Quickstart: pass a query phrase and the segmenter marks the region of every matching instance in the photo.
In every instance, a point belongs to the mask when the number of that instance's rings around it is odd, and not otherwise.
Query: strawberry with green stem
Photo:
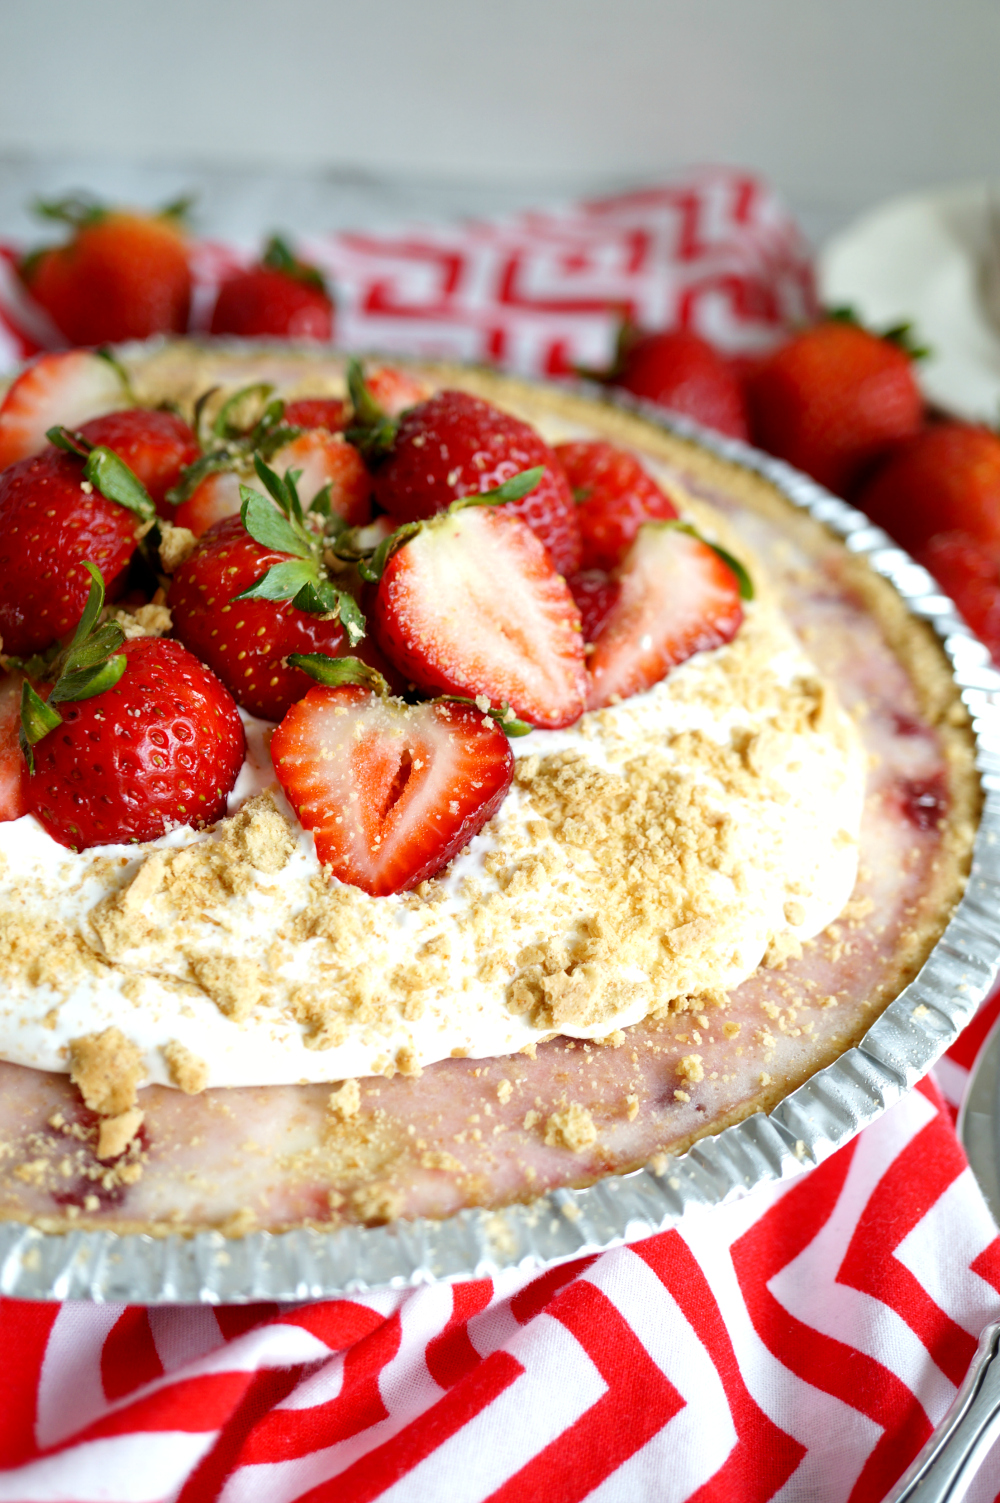
[[[385,684],[365,665],[350,657],[333,660],[318,655],[296,659],[318,682],[287,713],[272,737],[271,750],[277,778],[304,828],[312,832],[320,862],[332,877],[379,897],[406,890],[433,876],[482,829],[500,807],[513,779],[514,761],[501,721],[467,701],[448,698],[411,705],[387,696]]]
[[[37,455],[9,466],[0,476],[0,631],[6,652],[22,657],[41,651],[74,629],[85,606],[90,582],[83,562],[88,559],[100,569],[112,595],[122,587],[125,571],[139,543],[139,536],[156,519],[152,500],[130,468],[109,448],[88,442],[62,428],[52,428],[49,446]]]
[[[65,244],[35,251],[20,264],[20,276],[32,296],[45,310],[61,333],[74,345],[97,345],[145,338],[158,333],[182,333],[187,327],[192,285],[188,241],[183,222],[190,200],[179,200],[155,214],[108,208],[91,198],[76,196],[53,202],[39,202],[35,208],[40,215],[70,227],[71,237]]]
[[[332,510],[354,526],[366,523],[370,517],[371,478],[357,450],[341,436],[321,424],[314,427],[290,419],[283,399],[275,397],[269,383],[258,383],[233,393],[222,405],[206,433],[204,425],[204,409],[212,392],[205,393],[196,406],[196,429],[203,453],[185,470],[178,484],[169,493],[161,512],[199,538],[213,523],[240,512],[240,482],[251,474],[254,454],[258,454],[280,474],[294,469],[299,472],[298,491],[307,505],[325,489]]]
[[[463,391],[444,389],[393,418],[380,406],[366,384],[357,361],[349,364],[348,379],[355,419],[346,432],[374,467],[374,499],[400,523],[431,518],[459,498],[491,492],[523,470],[541,468],[541,479],[532,490],[509,503],[510,511],[534,531],[551,555],[556,570],[565,576],[578,570],[580,557],[580,534],[572,493],[557,456],[533,428],[492,404]]]
[[[231,335],[248,338],[271,337],[328,341],[332,338],[334,306],[323,276],[316,267],[297,258],[283,238],[275,235],[268,241],[259,263],[231,274],[221,284],[211,319],[210,332],[216,335]]]
[[[51,689],[44,697],[26,680],[21,691],[21,745],[29,771],[29,807],[55,841],[76,849],[153,840],[178,824],[201,826],[220,819],[243,762],[246,741],[235,703],[216,677],[177,641],[147,637],[126,641],[120,625],[110,621],[100,624],[105,595],[100,573],[88,560],[85,566],[91,581],[87,604],[71,643],[50,668]]]
[[[341,519],[327,514],[323,494],[304,509],[296,488],[294,471],[281,477],[257,455],[255,467],[268,495],[242,485],[242,514],[213,525],[175,573],[168,596],[176,635],[219,675],[241,705],[262,718],[278,720],[309,685],[302,672],[289,664],[289,654],[324,651],[336,656],[346,646],[357,648],[365,634],[365,619],[353,595],[334,582],[324,558],[345,530]]]

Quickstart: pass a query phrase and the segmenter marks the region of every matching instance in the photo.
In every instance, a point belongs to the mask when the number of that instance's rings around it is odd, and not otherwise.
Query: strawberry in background
[[[188,202],[178,202],[152,214],[124,208],[109,208],[83,195],[36,204],[38,214],[70,227],[70,238],[61,245],[45,247],[28,255],[20,264],[19,275],[34,300],[44,309],[61,334],[73,345],[91,345],[145,338],[158,333],[181,333],[187,328],[192,286],[188,240],[182,221]]]
[[[878,335],[860,327],[846,309],[793,337],[759,365],[746,382],[753,439],[758,446],[807,473],[836,494],[848,495],[872,464],[897,443],[919,433],[924,421],[923,401],[912,367],[921,352],[910,344],[908,325]]]
[[[327,341],[332,338],[334,306],[322,274],[316,267],[298,260],[284,240],[275,235],[268,242],[259,263],[232,274],[221,283],[209,330],[212,334],[246,337],[278,337]]]
[[[581,374],[624,389],[641,398],[691,418],[709,428],[735,438],[748,439],[748,426],[745,399],[739,378],[725,357],[706,340],[688,328],[644,332],[626,318],[621,324],[612,365],[604,372],[581,370]]]
[[[925,565],[955,602],[967,621],[1000,661],[1000,436],[984,426],[949,420],[934,424],[896,448],[859,494],[858,505]]]

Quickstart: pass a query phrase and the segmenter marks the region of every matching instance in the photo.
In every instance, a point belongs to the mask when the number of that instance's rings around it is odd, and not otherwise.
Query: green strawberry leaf
[[[472,494],[462,497],[451,503],[447,510],[451,513],[477,506],[494,506],[521,499],[537,488],[544,474],[544,466],[537,466],[512,476],[494,489],[477,494]]]
[[[125,640],[124,631],[117,622],[109,621],[92,634],[84,637],[79,644],[71,647],[65,659],[59,681],[60,685],[67,674],[74,674],[80,671],[88,671],[93,667],[102,665],[112,654],[118,652]],[[60,693],[59,698],[65,697]]]
[[[235,595],[233,599],[259,599],[275,601],[293,600],[305,586],[317,584],[317,569],[314,559],[291,559],[271,567],[252,585]]]
[[[33,746],[63,721],[56,708],[57,704],[84,700],[95,696],[114,686],[125,671],[128,659],[119,651],[125,639],[123,629],[113,621],[97,627],[105,596],[103,579],[98,569],[88,560],[83,564],[92,578],[88,599],[69,648],[54,661],[61,665],[47,701],[43,700],[26,679],[22,689],[21,718],[19,741],[30,770],[34,774]]]
[[[179,482],[166,493],[166,501],[175,506],[179,506],[187,501],[202,482],[208,475],[232,469],[232,457],[227,449],[217,449],[204,454],[184,469]]]
[[[264,382],[259,382],[240,389],[224,401],[219,410],[212,425],[212,433],[220,439],[233,440],[243,437],[247,430],[247,425],[238,421],[240,407],[247,405],[255,398],[261,403],[265,405],[273,390],[273,384]]]
[[[250,536],[263,547],[292,555],[298,558],[313,560],[314,550],[304,536],[259,492],[240,484],[242,522]]]
[[[156,514],[154,504],[145,487],[134,473],[115,452],[104,446],[97,446],[90,451],[84,470],[86,478],[108,499],[126,508],[144,520],[152,520]]]
[[[103,577],[98,569],[90,561],[84,561],[84,567],[90,575],[91,581],[87,601],[70,645],[70,654],[79,649],[93,630],[104,605],[105,593]]]
[[[510,739],[516,738],[529,734],[535,727],[518,719],[514,714],[508,702],[504,701],[499,708],[489,707],[483,712],[495,720],[500,727]],[[430,703],[458,703],[481,709],[476,700],[467,697],[455,695],[443,695],[432,699]]]
[[[744,565],[726,549],[706,538],[691,524],[681,521],[669,521],[662,524],[665,528],[683,532],[697,539],[714,552],[735,576],[738,586],[740,598],[747,601],[754,599],[755,592],[752,580]]]
[[[308,506],[309,512],[320,516],[330,522],[334,519],[331,506],[331,495],[332,483],[328,480],[324,485],[313,497]],[[343,520],[337,517],[337,521]]]
[[[296,258],[285,240],[276,234],[268,240],[260,263],[269,269],[279,271],[311,287],[325,295],[329,295],[324,278],[317,268]]]
[[[122,652],[74,672],[64,670],[50,695],[49,704],[79,701],[94,697],[115,685],[126,671],[127,659]],[[120,642],[125,639],[121,632]]]
[[[399,424],[397,419],[390,417],[375,399],[365,381],[361,364],[356,358],[350,357],[347,367],[347,383],[353,409],[353,424],[345,431],[345,438],[353,445],[373,464],[390,452],[394,445]]]
[[[19,737],[20,747],[32,776],[35,771],[33,747],[48,734],[62,724],[62,717],[44,701],[26,679],[22,684]]]
[[[89,456],[92,446],[79,434],[71,431],[61,425],[57,425],[46,431],[46,437],[54,446],[75,457],[86,460]]]
[[[422,522],[408,522],[398,528],[381,542],[369,559],[362,559],[357,563],[358,572],[365,581],[371,583],[379,582],[389,559],[395,551],[420,531],[423,526]]]
[[[301,669],[322,685],[333,687],[351,684],[369,688],[383,697],[389,694],[389,686],[385,679],[378,671],[354,657],[349,656],[335,657],[320,653],[308,654],[290,654],[287,660],[290,666]]]

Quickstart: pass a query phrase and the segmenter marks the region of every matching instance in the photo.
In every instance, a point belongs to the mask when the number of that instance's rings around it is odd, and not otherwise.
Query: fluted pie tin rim
[[[861,1041],[789,1094],[768,1114],[756,1113],[674,1156],[659,1155],[653,1167],[608,1177],[582,1190],[559,1189],[532,1202],[495,1209],[468,1209],[441,1220],[419,1219],[383,1225],[252,1233],[228,1240],[218,1231],[160,1237],[86,1230],[55,1234],[14,1222],[0,1224],[0,1294],[27,1299],[80,1299],[148,1303],[298,1300],[494,1275],[506,1269],[533,1270],[646,1237],[765,1185],[784,1181],[823,1161],[903,1096],[955,1040],[991,989],[1000,964],[1000,673],[935,581],[866,516],[783,462],[642,401],[583,384],[569,390],[634,414],[768,480],[795,506],[823,524],[894,587],[913,615],[930,624],[940,640],[972,723],[984,803],[966,892],[918,975],[885,1009]]]

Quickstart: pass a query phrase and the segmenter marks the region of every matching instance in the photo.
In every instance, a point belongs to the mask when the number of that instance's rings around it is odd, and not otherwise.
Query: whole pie
[[[923,964],[963,890],[980,800],[966,715],[937,642],[886,583],[756,473],[630,414],[565,393],[463,368],[373,366],[347,390],[344,361],[323,354],[178,343],[120,351],[120,366],[81,410],[58,389],[34,429],[9,396],[0,417],[0,454],[25,470],[59,424],[53,467],[125,507],[124,564],[87,554],[115,598],[90,624],[109,650],[70,643],[88,586],[64,622],[57,583],[18,614],[0,589],[7,672],[0,704],[28,703],[23,798],[0,826],[0,1213],[53,1232],[82,1226],[161,1233],[374,1223],[512,1203],[650,1163],[777,1101],[853,1044]],[[107,747],[184,675],[225,768],[204,807],[158,802],[155,757],[138,768],[128,815],[108,813]],[[164,495],[105,413],[137,408],[198,437]],[[101,751],[62,777],[61,747],[88,724]],[[270,610],[290,633],[274,657],[254,645]],[[478,436],[461,454],[438,439],[445,419]],[[160,676],[130,698],[153,642]],[[0,477],[0,556],[4,529],[10,470]]]

